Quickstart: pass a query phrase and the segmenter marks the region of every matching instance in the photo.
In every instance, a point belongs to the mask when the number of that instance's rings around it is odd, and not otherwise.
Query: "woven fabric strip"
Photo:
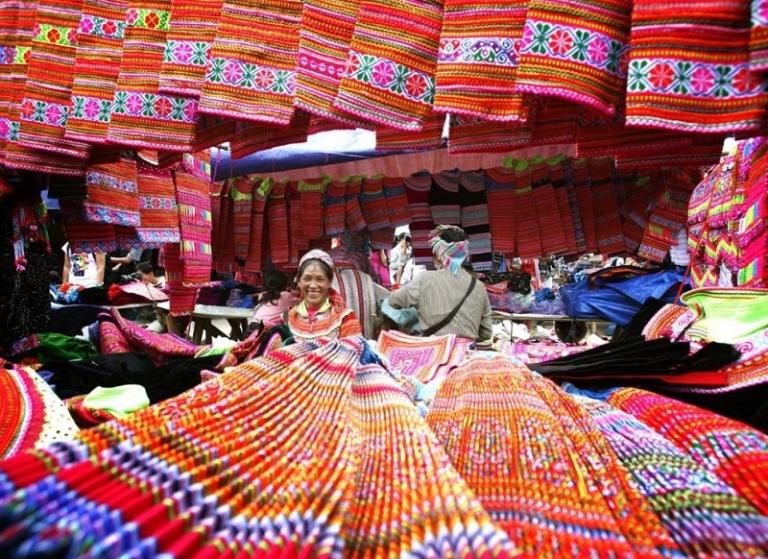
[[[695,0],[673,2],[661,6],[654,0],[636,0],[633,7],[626,101],[626,125],[711,133],[757,130],[765,116],[767,88],[765,76],[752,71],[749,58],[750,18],[748,2],[728,2],[724,4]]]
[[[70,109],[70,101],[76,50],[78,43],[78,32],[82,0],[73,1],[63,0],[45,0],[37,3],[36,21],[32,41],[32,48],[28,63],[26,86],[21,108],[20,145],[28,148],[57,153],[70,157],[86,159],[91,147],[86,143],[65,139],[64,134]]]
[[[87,197],[83,204],[86,221],[106,223],[131,227],[136,227],[140,224],[139,199],[137,180],[136,162],[132,159],[122,159],[116,162],[101,163],[89,166],[86,175]]]
[[[392,227],[397,227],[411,223],[411,215],[403,179],[398,177],[389,177],[384,179],[384,183],[383,187],[387,200],[387,205],[389,222]]]
[[[427,0],[369,0],[361,4],[346,64],[346,70],[334,102],[334,107],[360,118],[381,125],[406,130],[421,130],[425,119],[431,112],[435,89],[435,74],[442,14],[442,2]],[[415,26],[409,22],[419,22]]]
[[[158,93],[158,87],[170,17],[171,0],[129,0],[129,7],[126,13],[126,25],[121,66],[112,107],[108,136],[110,142],[135,147],[177,152],[189,151],[193,143],[197,110],[197,100]]]
[[[479,271],[489,271],[493,268],[488,207],[485,186],[485,175],[483,171],[472,171],[468,172],[461,172],[459,176],[461,213],[461,226],[469,237],[471,262],[474,270]]]
[[[360,197],[362,211],[365,218],[368,230],[373,231],[391,227],[390,226],[387,202],[383,189],[384,185],[384,177],[378,177],[376,178],[367,178],[363,180],[361,199]]]
[[[117,241],[113,224],[104,223],[93,223],[85,221],[85,212],[81,199],[61,199],[60,203],[65,232],[71,251],[75,253],[81,252],[94,253],[98,252],[107,253],[117,250]]]
[[[121,65],[123,43],[126,27],[126,16],[129,0],[83,0],[78,32],[78,41],[71,93],[70,110],[66,124],[65,137],[94,144],[106,143],[114,96]]]
[[[196,285],[209,282],[211,278],[212,258],[212,230],[210,188],[210,179],[200,173],[189,171],[176,171],[174,175],[179,219],[181,246],[181,257],[184,263],[184,270],[182,282],[185,286]]]
[[[157,246],[167,243],[180,243],[179,220],[178,209],[173,179],[170,171],[154,168],[140,161],[138,165],[137,181],[139,196],[140,226],[137,230],[138,237],[142,242]]]
[[[345,225],[348,230],[354,232],[358,232],[368,227],[360,203],[360,195],[362,191],[362,185],[363,177],[357,176],[352,178],[347,182],[346,189],[345,218]]]
[[[235,121],[220,118],[215,116],[199,114],[195,130],[194,147],[193,151],[198,152],[229,142],[231,145],[235,131]]]
[[[768,68],[768,0],[751,0],[751,25],[749,42],[750,56],[750,69],[754,72],[765,72]]]
[[[596,238],[599,252],[606,255],[622,252],[624,248],[624,241],[616,194],[615,183],[613,179],[613,162],[609,159],[591,159],[589,163],[589,169]]]
[[[487,208],[490,234],[493,251],[509,255],[516,253],[516,245],[515,238],[516,228],[515,224],[517,215],[515,204],[516,199],[514,175],[512,171],[502,167],[485,170],[485,189],[487,196]]]
[[[516,255],[522,258],[536,258],[544,254],[542,246],[543,239],[540,230],[540,222],[537,212],[537,203],[532,186],[532,179],[529,161],[521,160],[512,163],[514,171],[515,201],[514,202]]]
[[[240,178],[232,180],[230,190],[230,196],[233,206],[233,222],[232,237],[231,241],[234,245],[234,252],[235,256],[239,261],[244,262],[248,255],[250,246],[251,225],[253,209],[253,191],[255,187],[254,182],[246,178]]]
[[[270,254],[270,261],[274,264],[279,265],[288,263],[290,254],[289,248],[288,210],[286,198],[286,193],[287,185],[284,183],[275,183],[269,196],[266,209],[268,226]]]
[[[289,266],[298,266],[299,260],[303,254],[309,250],[310,239],[304,236],[304,221],[305,211],[303,207],[303,200],[301,194],[298,189],[298,182],[292,181],[288,184],[288,194],[287,198],[288,202],[289,224]]]
[[[324,234],[329,237],[343,234],[345,227],[346,199],[347,181],[336,180],[331,182],[327,185],[324,200]]]
[[[566,230],[569,224],[564,221],[561,215],[558,201],[549,174],[549,169],[546,162],[542,161],[531,165],[531,184],[533,191],[533,199],[536,205],[536,212],[539,224],[539,231],[542,248],[542,256],[550,254],[562,254],[567,252],[568,247]]]
[[[459,186],[459,170],[452,171],[445,171],[433,174],[428,200],[433,222],[437,225],[461,225],[461,212]]]
[[[327,178],[303,181],[299,181],[297,186],[300,197],[303,215],[301,216],[302,226],[302,234],[304,238],[309,241],[315,240],[321,238],[323,234],[324,217],[323,196],[326,186],[331,180]]]
[[[431,174],[424,172],[420,172],[403,179],[409,208],[412,218],[409,228],[412,238],[412,252],[415,264],[432,267],[432,252],[428,234],[434,229],[435,225],[429,205],[429,196],[432,180]]]
[[[302,2],[295,0],[281,0],[255,3],[243,0],[228,0],[223,2],[217,34],[209,54],[209,63],[200,99],[200,112],[286,127],[291,121],[296,85],[296,70]]]
[[[393,128],[383,127],[376,127],[376,151],[427,150],[440,149],[443,144],[443,133],[445,121],[445,115],[435,113],[425,120],[423,128],[419,131],[405,131]]]
[[[265,214],[267,199],[272,188],[273,180],[269,178],[257,182],[257,185],[253,192],[253,198],[250,242],[246,264],[246,271],[253,273],[261,272],[263,267],[264,254],[265,226]]]
[[[185,0],[172,0],[170,10],[170,21],[163,56],[159,84],[159,91],[166,94],[194,97],[199,97],[209,60],[209,52],[214,40],[218,26],[223,0],[199,0],[192,2]]]
[[[522,37],[529,0],[513,0],[505,3],[484,1],[445,0],[436,75],[435,110],[439,112],[480,117],[485,120],[510,122],[525,119],[527,113],[522,95],[514,90],[516,73],[519,61],[519,47]]]
[[[527,124],[513,124],[502,122],[496,122],[463,118],[452,118],[448,142],[448,150],[450,154],[473,153],[506,152],[528,145],[532,137],[532,128]]]
[[[302,111],[295,111],[289,125],[279,127],[241,121],[236,123],[235,133],[231,145],[231,152],[233,159],[242,158],[255,152],[286,144],[306,142],[307,138],[310,115]]]
[[[556,157],[547,161],[547,170],[555,195],[561,220],[561,224],[567,248],[565,254],[575,254],[579,252],[577,238],[580,232],[581,237],[582,249],[584,245],[583,230],[581,230],[581,223],[580,216],[574,215],[573,211],[579,212],[575,197],[575,192],[571,186],[570,191],[566,184],[565,166],[568,162],[562,157]]]
[[[233,201],[231,197],[231,181],[226,181],[223,186],[220,197],[220,225],[218,228],[218,236],[219,250],[214,253],[217,263],[217,269],[221,272],[230,272],[235,264],[235,245],[233,237],[234,219],[234,212]]]
[[[304,2],[301,21],[298,63],[296,70],[296,93],[295,106],[315,115],[337,122],[349,125],[367,127],[362,120],[348,114],[334,107],[333,103],[346,68],[348,54],[361,2],[357,0],[309,0]]]
[[[566,0],[533,0],[529,3],[520,50],[520,58],[515,85],[516,91],[544,96],[564,98],[611,116],[620,107],[626,76],[631,3],[622,0],[596,1],[589,0],[575,4]]]

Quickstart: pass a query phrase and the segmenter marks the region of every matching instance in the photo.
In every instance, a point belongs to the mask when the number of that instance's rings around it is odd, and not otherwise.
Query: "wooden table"
[[[578,323],[584,323],[593,327],[599,324],[614,324],[611,321],[599,318],[581,318],[571,317],[567,315],[556,314],[516,313],[509,313],[501,311],[493,311],[491,319],[495,322],[529,322],[533,323],[546,322],[567,322],[574,326]]]
[[[214,333],[220,332],[211,322],[216,319],[226,319],[231,327],[230,339],[241,340],[247,328],[248,321],[252,315],[253,309],[197,304],[191,316],[193,323],[192,341],[196,344],[200,345],[205,335],[205,343],[211,344]],[[158,308],[168,311],[170,307],[169,302],[157,303]]]

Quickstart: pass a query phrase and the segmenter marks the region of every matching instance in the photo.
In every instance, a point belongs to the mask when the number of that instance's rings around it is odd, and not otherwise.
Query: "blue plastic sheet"
[[[619,282],[598,281],[598,289],[589,289],[587,280],[582,280],[574,284],[562,287],[559,292],[567,315],[577,318],[601,318],[623,325],[627,325],[648,298],[653,297],[669,303],[673,302],[679,283],[684,279],[683,275],[675,271],[666,271],[637,277]]]

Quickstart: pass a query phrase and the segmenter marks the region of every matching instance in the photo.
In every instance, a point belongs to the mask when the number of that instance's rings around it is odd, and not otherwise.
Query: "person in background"
[[[70,250],[68,241],[62,248],[65,256],[62,277],[63,282],[72,286],[77,286],[83,288],[88,288],[102,286],[105,280],[106,256],[104,252],[89,253],[83,252],[76,253]]]
[[[286,313],[285,321],[294,339],[298,341],[310,341],[320,338],[335,338],[362,335],[362,328],[353,310],[348,308],[343,297],[331,287],[334,276],[334,263],[330,255],[319,249],[308,251],[300,260],[296,280],[299,291],[300,301]]]
[[[124,256],[110,256],[111,271],[118,272],[122,275],[126,275],[132,273],[135,265],[142,261],[143,248],[133,248]]]
[[[137,265],[137,270],[140,275],[140,280],[145,283],[149,284],[159,289],[164,289],[166,285],[165,275],[159,275],[149,262],[139,262]]]
[[[423,272],[407,285],[393,292],[388,299],[389,303],[394,309],[416,308],[419,316],[419,329],[423,335],[455,334],[464,338],[487,344],[492,341],[492,313],[488,295],[482,283],[476,280],[472,272],[463,267],[469,254],[469,242],[464,231],[457,226],[441,225],[431,232],[431,243],[436,270]]]
[[[370,257],[371,271],[373,276],[378,283],[386,287],[391,287],[391,281],[389,269],[389,258],[386,250],[382,249],[375,249],[371,251]]]
[[[391,250],[389,260],[390,281],[392,285],[396,285],[400,284],[405,267],[412,256],[411,241],[411,237],[406,233],[401,233],[397,239],[395,245]]]
[[[266,270],[263,275],[265,291],[260,296],[255,306],[251,321],[254,323],[261,323],[266,327],[271,327],[279,324],[284,313],[299,302],[297,295],[292,291],[288,289],[288,278],[284,273],[277,270]]]

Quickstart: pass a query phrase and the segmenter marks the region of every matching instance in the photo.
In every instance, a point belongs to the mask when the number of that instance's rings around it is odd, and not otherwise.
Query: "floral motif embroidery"
[[[16,48],[11,46],[0,46],[0,65],[13,64],[15,59],[16,53]]]
[[[170,12],[166,10],[146,9],[139,9],[131,8],[126,13],[126,24],[133,27],[152,29],[157,29],[163,31],[169,31]]]
[[[16,64],[23,65],[28,64],[31,51],[31,47],[16,47],[15,52],[15,56],[12,64]]]
[[[175,198],[170,197],[148,196],[139,196],[140,209],[145,210],[176,210],[177,206]]]
[[[590,30],[554,25],[529,19],[525,24],[520,54],[540,55],[582,63],[622,78],[627,76],[626,68],[629,52],[629,46],[600,33]]]
[[[114,101],[112,105],[112,113],[116,114],[146,117],[160,120],[184,122],[195,122],[197,113],[197,101],[192,99],[146,93],[120,91],[115,93]]]
[[[208,62],[208,53],[212,44],[206,42],[184,41],[167,41],[163,61],[167,63],[174,63],[195,66],[206,66]]]
[[[451,39],[445,38],[441,39],[437,62],[462,63],[472,64],[479,63],[503,66],[516,66],[518,62],[517,46],[515,41],[509,38],[485,37]]]
[[[71,28],[59,26],[55,26],[48,24],[36,24],[33,31],[34,36],[33,41],[38,42],[55,44],[63,46],[77,46],[77,30]]]
[[[90,203],[85,203],[84,206],[86,221],[136,227],[140,225],[140,216],[138,211],[134,212],[124,210],[120,210]]]
[[[79,31],[80,34],[97,36],[106,38],[123,39],[126,25],[125,21],[119,21],[88,15],[83,15],[80,20]]]
[[[213,83],[221,83],[241,88],[285,95],[294,95],[295,85],[296,72],[264,67],[234,59],[215,58],[211,60],[206,80]]]
[[[115,176],[95,171],[88,171],[86,176],[88,185],[99,186],[104,186],[125,191],[134,193],[138,192],[136,181],[123,180]]]
[[[76,119],[84,119],[106,123],[111,121],[112,102],[108,100],[79,96],[73,96],[72,101],[72,111],[71,118]]]
[[[647,92],[699,97],[713,97],[718,98],[753,96],[765,90],[766,83],[749,70],[749,64],[725,65],[698,63],[681,60],[633,59],[629,66],[627,89],[629,93]]]
[[[21,116],[22,120],[30,121],[48,125],[62,127],[66,125],[68,116],[68,107],[63,105],[30,99],[25,99],[22,104],[21,109]]]
[[[433,104],[435,90],[435,82],[433,77],[428,74],[412,69],[382,57],[350,51],[345,76],[349,78],[401,96],[411,100],[427,104]]]

